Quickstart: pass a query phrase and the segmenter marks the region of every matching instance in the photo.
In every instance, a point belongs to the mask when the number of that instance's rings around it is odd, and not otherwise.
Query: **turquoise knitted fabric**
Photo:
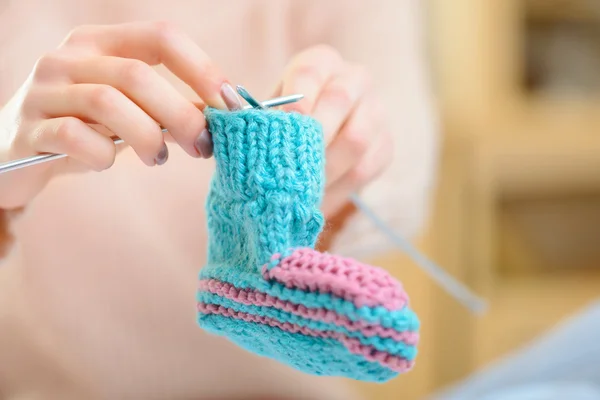
[[[313,249],[325,222],[319,208],[324,190],[324,146],[320,124],[312,118],[295,113],[267,110],[244,110],[232,112],[207,109],[205,113],[213,138],[216,167],[206,205],[208,218],[209,244],[207,265],[201,270],[198,297],[198,322],[203,329],[228,338],[242,347],[257,354],[275,359],[307,373],[340,376],[380,383],[412,368],[417,351],[419,320],[408,306],[408,299],[400,284],[383,270],[334,255],[319,253]]]
[[[324,181],[324,147],[320,126],[312,119],[295,114],[272,111],[245,110],[234,112],[224,112],[211,109],[205,112],[213,138],[216,171],[207,200],[209,247],[207,274],[213,265],[232,264],[244,269],[235,272],[236,279],[243,279],[242,284],[257,276],[258,267],[270,261],[271,256],[280,251],[304,246],[313,247],[324,224],[324,218],[318,207],[322,197]],[[242,277],[236,272],[244,272]]]

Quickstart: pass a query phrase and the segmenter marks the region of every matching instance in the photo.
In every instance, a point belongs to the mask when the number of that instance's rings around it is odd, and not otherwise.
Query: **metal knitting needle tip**
[[[262,102],[257,101],[242,85],[237,85],[238,94],[248,102],[250,106],[245,106],[244,109],[263,109],[282,105],[291,103],[296,102],[304,98],[304,95],[298,94],[280,97]]]
[[[241,97],[245,99],[253,108],[264,109],[263,105],[259,102],[252,96],[250,94],[242,85],[237,85],[237,91]]]
[[[47,153],[8,162],[0,164],[0,174],[6,173],[20,169],[55,160],[67,157],[67,154],[57,154]],[[274,107],[295,102],[305,97],[299,93],[294,95],[285,96],[263,101],[265,102],[259,103],[262,108]],[[124,141],[120,138],[112,138],[115,145],[124,143]],[[246,109],[255,108],[251,105],[244,107]],[[168,133],[167,129],[162,128],[162,133]],[[250,99],[254,99],[251,95]]]
[[[264,101],[261,104],[263,108],[275,107],[296,102],[305,97],[301,94],[295,94],[293,95],[284,96]],[[245,109],[249,109],[256,108],[251,105],[248,105],[243,108]]]
[[[25,158],[0,164],[0,174],[7,173],[16,170],[40,164],[42,163],[60,159],[67,157],[67,154],[41,154],[34,156]],[[124,143],[123,139],[117,137],[113,139],[113,143],[116,145]],[[168,130],[163,127],[162,132],[167,134]]]

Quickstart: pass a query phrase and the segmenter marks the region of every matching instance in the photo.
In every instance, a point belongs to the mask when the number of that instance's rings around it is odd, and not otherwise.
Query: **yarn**
[[[355,193],[349,197],[356,207],[370,219],[373,223],[394,245],[408,256],[442,288],[472,312],[477,315],[483,314],[487,309],[488,305],[486,301],[475,294],[464,284],[453,277],[446,271],[428,258],[411,245],[409,241],[398,235],[368,207]]]
[[[198,323],[206,331],[223,336],[249,351],[274,359],[310,374],[347,377],[367,381],[384,382],[412,368],[417,354],[419,320],[408,304],[409,300],[400,283],[382,269],[335,255],[319,253],[314,248],[325,219],[319,209],[324,189],[324,146],[320,124],[312,118],[295,113],[269,110],[222,111],[208,108],[205,112],[214,143],[216,167],[206,204],[209,236],[208,260],[199,275],[198,299]]]

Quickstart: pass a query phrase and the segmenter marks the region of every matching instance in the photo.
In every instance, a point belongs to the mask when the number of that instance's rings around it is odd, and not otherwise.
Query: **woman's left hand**
[[[378,176],[389,164],[393,156],[392,136],[388,125],[382,100],[374,92],[369,74],[365,68],[344,61],[338,52],[329,46],[319,45],[308,49],[296,55],[285,69],[275,95],[282,96],[299,93],[305,96],[301,101],[282,107],[287,111],[294,111],[314,117],[322,124],[326,149],[326,186],[322,209],[326,218],[333,217],[348,201],[349,195],[355,192]]]

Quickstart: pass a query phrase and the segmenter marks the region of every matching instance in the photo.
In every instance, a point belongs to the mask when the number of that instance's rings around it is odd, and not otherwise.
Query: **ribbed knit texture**
[[[198,295],[198,322],[205,330],[225,336],[245,349],[280,361],[310,374],[342,376],[369,381],[385,381],[411,368],[415,359],[419,324],[417,317],[408,307],[408,299],[400,284],[383,270],[334,255],[319,253],[313,249],[324,222],[319,208],[324,188],[324,147],[320,124],[310,117],[270,110],[245,110],[232,112],[207,109],[205,113],[214,143],[216,167],[207,202],[209,240],[208,263],[201,271]]]

